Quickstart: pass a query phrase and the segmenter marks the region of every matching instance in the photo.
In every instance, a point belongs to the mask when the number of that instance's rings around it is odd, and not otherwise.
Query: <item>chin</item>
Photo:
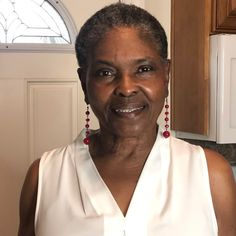
[[[117,126],[112,128],[114,129],[111,129],[111,133],[115,135],[116,136],[126,138],[135,138],[140,137],[144,134],[146,130],[145,127],[143,127],[139,125],[136,126],[132,125],[128,125],[130,126],[124,125],[126,126]]]

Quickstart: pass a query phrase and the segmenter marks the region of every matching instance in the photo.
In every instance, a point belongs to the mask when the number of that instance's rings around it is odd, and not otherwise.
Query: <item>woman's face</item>
[[[101,131],[109,132],[118,136],[129,137],[141,136],[146,131],[155,129],[156,125],[156,121],[162,109],[165,98],[168,94],[168,83],[169,63],[163,61],[151,40],[141,36],[138,30],[134,28],[129,28],[121,27],[108,32],[105,36],[98,44],[93,52],[89,56],[88,67],[80,80],[87,81],[83,85],[85,96],[93,111],[99,120]]]

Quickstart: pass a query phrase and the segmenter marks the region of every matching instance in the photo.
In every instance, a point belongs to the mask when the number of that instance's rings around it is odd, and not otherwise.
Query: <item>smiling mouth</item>
[[[134,106],[130,107],[115,108],[114,107],[113,112],[120,117],[129,118],[133,118],[139,115],[145,108],[145,106],[139,106],[135,107]]]
[[[139,107],[135,108],[131,108],[119,109],[115,109],[115,112],[120,113],[130,113],[139,111],[143,109],[145,107]]]

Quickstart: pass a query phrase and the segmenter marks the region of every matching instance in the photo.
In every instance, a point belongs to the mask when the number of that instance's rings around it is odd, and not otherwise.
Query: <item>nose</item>
[[[137,82],[134,80],[136,79],[131,77],[133,76],[125,75],[121,75],[117,83],[117,85],[115,91],[115,95],[123,97],[130,97],[136,95],[138,93],[138,89]]]

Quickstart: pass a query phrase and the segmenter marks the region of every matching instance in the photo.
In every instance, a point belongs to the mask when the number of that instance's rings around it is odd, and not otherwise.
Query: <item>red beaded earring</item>
[[[164,118],[165,122],[165,132],[164,130],[163,135],[166,139],[167,138],[170,136],[170,132],[168,130],[169,126],[168,121],[169,123],[169,117],[168,119],[169,114],[169,110],[168,112],[169,107],[168,103],[168,99],[166,97],[165,103],[165,107],[164,105],[165,109],[165,120]]]
[[[86,125],[85,123],[86,133],[85,131],[86,136],[83,141],[85,143],[83,144],[89,145],[90,141],[89,135],[90,133],[89,126],[90,128],[89,123],[90,119],[89,118],[90,113],[88,104],[87,106],[87,111],[85,112],[86,116]]]

